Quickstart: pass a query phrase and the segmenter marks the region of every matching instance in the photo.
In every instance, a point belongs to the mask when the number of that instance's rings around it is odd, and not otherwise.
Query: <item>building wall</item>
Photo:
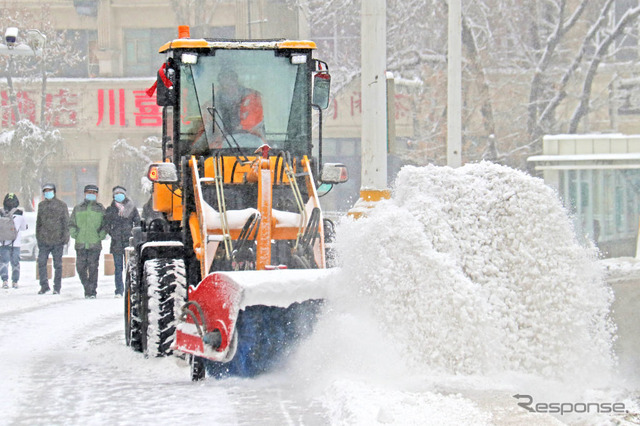
[[[150,137],[161,137],[161,109],[155,104],[155,97],[150,98],[144,92],[155,80],[155,73],[164,58],[156,52],[160,46],[178,36],[177,25],[182,24],[206,23],[206,36],[235,38],[248,30],[250,12],[252,21],[266,21],[258,25],[252,24],[252,37],[305,38],[307,27],[297,21],[305,18],[303,11],[278,7],[277,3],[265,8],[263,0],[225,0],[216,2],[215,13],[195,13],[185,8],[174,10],[170,1],[166,0],[61,0],[31,1],[27,0],[10,6],[36,11],[46,5],[55,30],[88,31],[90,41],[84,53],[95,63],[88,73],[94,78],[49,78],[47,84],[47,106],[57,109],[48,118],[52,126],[58,129],[64,139],[65,152],[61,161],[52,165],[50,176],[43,176],[44,181],[59,179],[66,181],[65,198],[73,204],[81,199],[83,183],[98,183],[101,188],[100,201],[110,202],[110,189],[112,185],[140,186],[139,177],[123,183],[122,177],[113,175],[117,167],[110,163],[112,147],[117,140],[126,140],[129,145],[139,147]],[[15,79],[15,88],[22,117],[40,124],[40,81],[30,82]],[[4,78],[0,83],[0,131],[12,130],[16,120],[12,115],[7,82]],[[6,167],[0,174],[0,191],[16,191],[15,184],[10,178],[12,167]],[[146,200],[136,200],[140,206]],[[140,62],[131,64],[131,58]],[[184,23],[178,16],[184,16]],[[206,17],[210,22],[202,22]]]
[[[142,98],[141,91],[149,87],[162,60],[155,52],[165,41],[177,35],[177,24],[192,24],[194,35],[198,29],[194,26],[202,16],[183,10],[174,10],[169,0],[38,0],[23,0],[18,6],[35,10],[47,5],[51,12],[51,22],[60,30],[81,30],[89,32],[92,38],[87,53],[94,61],[87,79],[54,79],[49,81],[47,92],[53,102],[60,102],[63,113],[57,125],[65,139],[68,164],[95,163],[100,186],[106,187],[119,178],[110,176],[109,153],[115,140],[123,139],[138,147],[150,136],[160,137],[159,112],[150,99]],[[309,38],[306,10],[302,8],[290,8],[276,0],[224,0],[217,3],[207,30],[208,35],[229,34],[233,37]],[[603,64],[594,84],[593,95],[593,109],[588,118],[590,129],[606,132],[640,133],[640,80],[635,78],[637,66],[613,67]],[[446,94],[435,89],[447,79],[445,75],[436,75],[432,90],[420,88],[421,95],[405,95],[399,89],[394,99],[396,135],[405,145],[400,156],[404,159],[422,155],[421,161],[433,160],[428,154],[437,143],[425,138],[428,149],[420,153],[410,146],[420,124],[445,123],[440,112],[434,106],[434,99],[441,99]],[[329,109],[323,113],[325,151],[340,153],[359,139],[361,126],[360,83],[356,78],[333,98]],[[498,70],[486,77],[502,89],[492,92],[493,104],[504,106],[501,111],[519,111],[523,117],[528,94],[517,79],[529,80],[531,76],[504,76]],[[521,135],[525,123],[500,114],[496,108],[496,135]],[[10,129],[12,125],[6,97],[7,87],[4,78],[0,83],[0,114],[4,117],[0,123],[0,130]],[[475,160],[486,143],[482,141],[466,141],[465,156]],[[39,118],[38,87],[34,84],[21,87],[35,103],[35,122]],[[558,111],[558,120],[563,123],[572,115],[574,106],[568,100]],[[501,142],[514,143],[502,150],[514,150],[522,141],[519,137],[503,136]],[[358,163],[350,176],[357,182],[359,176],[358,148],[354,156],[349,156],[349,162]],[[80,14],[76,4],[96,5],[94,14]],[[137,48],[133,57],[140,60],[147,54],[150,59],[137,65],[129,63],[127,54]],[[469,123],[469,130],[481,132],[481,120]],[[359,43],[359,39],[349,35],[344,43]],[[338,69],[340,64],[330,64],[331,69]],[[335,194],[344,190],[337,187]]]
[[[635,256],[640,214],[640,135],[604,134],[587,134],[583,135],[546,135],[543,141],[543,155],[531,157],[528,160],[536,165],[536,170],[541,171],[545,182],[556,189],[565,206],[572,215],[578,236],[586,242],[591,241],[595,242],[605,257]]]

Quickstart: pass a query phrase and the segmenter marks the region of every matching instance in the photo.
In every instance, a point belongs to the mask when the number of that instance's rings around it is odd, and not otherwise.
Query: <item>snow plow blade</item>
[[[211,361],[205,363],[208,373],[215,377],[231,375],[252,376],[267,371],[292,349],[293,343],[310,333],[327,292],[333,269],[285,270],[259,271],[218,272],[207,275],[199,284],[188,288],[188,301],[182,308],[180,320],[176,328],[175,350]]]

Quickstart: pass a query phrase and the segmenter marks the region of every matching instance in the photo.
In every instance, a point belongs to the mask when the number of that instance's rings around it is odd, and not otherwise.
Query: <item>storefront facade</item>
[[[536,171],[540,171],[546,183],[556,189],[565,206],[573,216],[577,234],[584,239],[595,242],[605,257],[635,256],[640,214],[640,135],[604,134],[600,135],[548,135],[544,137],[542,155],[530,157],[528,161],[534,165]]]

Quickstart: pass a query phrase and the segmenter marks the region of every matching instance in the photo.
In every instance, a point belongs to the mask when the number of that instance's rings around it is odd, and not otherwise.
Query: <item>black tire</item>
[[[137,256],[133,255],[128,258],[126,270],[124,306],[125,326],[125,340],[127,345],[131,347],[134,351],[143,352],[142,332],[141,293],[141,285],[138,277],[137,260]]]
[[[199,381],[204,379],[206,375],[206,371],[204,362],[203,358],[192,355],[189,355],[190,372],[192,381]]]
[[[143,323],[144,332],[141,336],[146,340],[143,344],[145,355],[155,357],[161,357],[171,355],[171,347],[175,339],[176,324],[182,307],[186,299],[186,278],[184,262],[182,259],[169,259],[161,258],[148,260],[144,263],[144,283],[146,287],[146,319]]]

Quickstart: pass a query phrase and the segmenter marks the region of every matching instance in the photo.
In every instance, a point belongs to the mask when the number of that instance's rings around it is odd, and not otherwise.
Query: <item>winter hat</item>
[[[114,186],[112,190],[112,194],[114,195],[118,193],[122,193],[122,194],[126,195],[126,188],[125,188],[122,186]]]
[[[5,210],[10,210],[18,207],[19,205],[19,200],[17,196],[13,193],[8,193],[4,198],[3,205]]]
[[[84,192],[91,191],[99,192],[98,186],[93,184],[89,184],[84,187]]]
[[[56,188],[55,184],[51,183],[46,183],[42,186],[42,190],[43,192],[47,190],[52,190],[55,192],[56,190]]]

